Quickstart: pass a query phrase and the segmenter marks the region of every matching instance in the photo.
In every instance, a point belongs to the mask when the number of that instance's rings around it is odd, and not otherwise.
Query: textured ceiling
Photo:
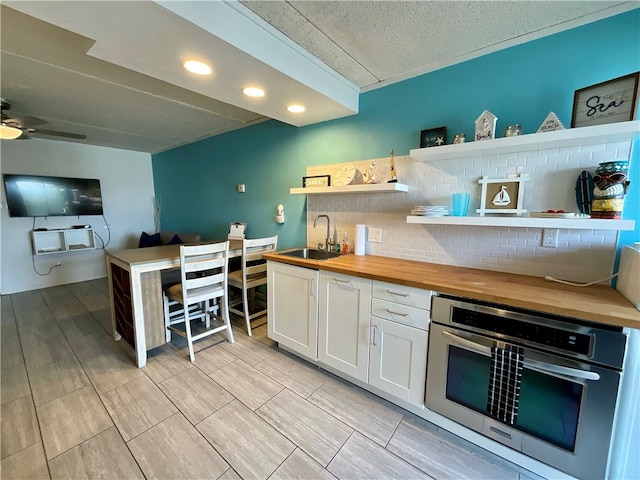
[[[450,1],[283,1],[266,0],[241,2],[278,29],[313,55],[364,89],[408,78],[490,52],[573,27],[639,6],[637,2],[593,1]]]
[[[638,2],[592,1],[441,1],[267,1],[234,2],[4,2],[0,8],[0,95],[11,103],[13,116],[33,115],[47,122],[42,128],[86,134],[88,138],[78,142],[154,153],[271,118],[299,126],[357,113],[357,92],[368,90],[638,7]],[[185,73],[179,66],[184,55],[199,55],[213,62],[215,75],[204,80]],[[266,87],[268,93],[264,100],[250,100],[240,94],[240,86],[252,82]],[[284,110],[285,103],[299,101],[308,105],[308,112],[295,118]]]

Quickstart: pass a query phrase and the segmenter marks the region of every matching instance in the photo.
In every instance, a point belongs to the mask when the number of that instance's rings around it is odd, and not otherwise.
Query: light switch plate
[[[381,236],[382,230],[379,228],[373,228],[369,227],[368,230],[368,241],[372,243],[381,243]]]

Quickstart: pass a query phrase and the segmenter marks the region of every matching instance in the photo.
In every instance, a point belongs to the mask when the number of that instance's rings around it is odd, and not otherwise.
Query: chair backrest
[[[187,303],[191,301],[200,301],[199,299],[211,292],[211,288],[205,288],[219,286],[222,292],[227,291],[229,241],[219,242],[219,243],[192,246],[180,245],[181,278],[183,301]]]
[[[278,236],[276,236],[254,239],[244,239],[242,247],[242,263],[243,283],[250,283],[252,278],[261,277],[263,272],[266,279],[266,262],[261,259],[264,253],[274,253],[277,249],[277,244]]]

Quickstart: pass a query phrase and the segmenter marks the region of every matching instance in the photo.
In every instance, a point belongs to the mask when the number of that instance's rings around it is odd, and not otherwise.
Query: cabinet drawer
[[[383,300],[376,298],[372,298],[372,304],[371,315],[398,323],[414,327],[423,330],[429,330],[430,312],[426,310]]]
[[[372,296],[376,298],[406,305],[430,310],[431,298],[432,291],[385,282],[373,281],[373,291]]]

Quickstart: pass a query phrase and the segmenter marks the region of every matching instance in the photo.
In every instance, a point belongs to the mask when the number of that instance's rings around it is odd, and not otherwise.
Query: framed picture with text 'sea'
[[[422,130],[420,134],[420,148],[430,147],[444,145],[446,144],[446,127],[441,127]]]
[[[605,124],[635,120],[638,109],[638,104],[640,72],[631,74],[580,89],[574,92],[573,112],[571,124],[571,128]]]

